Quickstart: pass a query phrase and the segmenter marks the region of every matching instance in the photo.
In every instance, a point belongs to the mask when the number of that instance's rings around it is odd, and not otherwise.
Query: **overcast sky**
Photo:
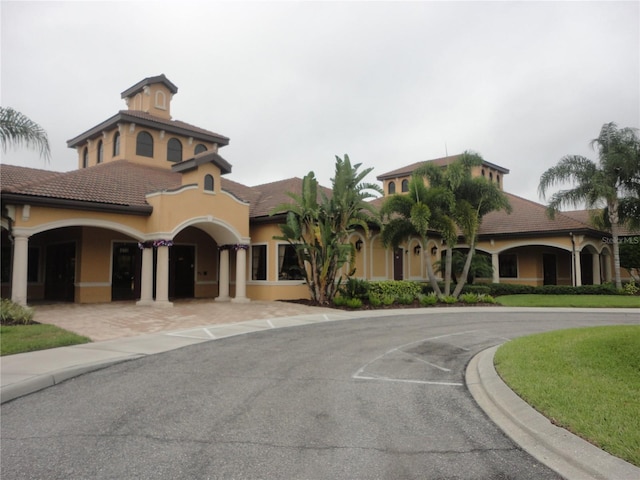
[[[473,149],[485,159],[511,170],[504,180],[505,190],[538,202],[538,177],[567,153],[598,158],[588,145],[606,122],[615,121],[620,127],[640,127],[640,2],[197,2],[181,1],[37,2],[1,0],[1,105],[15,108],[40,124],[48,133],[53,155],[49,166],[34,152],[10,150],[2,159],[3,163],[65,171],[77,169],[77,155],[65,142],[127,107],[119,94],[144,78],[164,73],[179,89],[172,102],[172,117],[229,137],[231,143],[219,152],[234,168],[228,178],[250,186],[313,172],[329,187],[337,155],[349,154],[351,161],[374,169],[368,180],[404,165]]]

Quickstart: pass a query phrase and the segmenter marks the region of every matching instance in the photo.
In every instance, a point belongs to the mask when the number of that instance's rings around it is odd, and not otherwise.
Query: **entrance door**
[[[399,247],[395,249],[394,254],[394,280],[403,280],[403,249]]]
[[[136,243],[114,243],[113,250],[112,275],[112,300],[132,300],[140,297],[140,285],[138,272],[141,270],[141,255],[140,250]]]
[[[74,302],[75,298],[75,243],[70,243],[56,244],[47,246],[46,253],[45,300],[57,301]]]
[[[186,245],[173,245],[170,249],[170,296],[177,298],[190,298],[194,297],[195,265],[195,247]]]
[[[556,255],[552,254],[543,254],[543,285],[557,285],[557,270]]]

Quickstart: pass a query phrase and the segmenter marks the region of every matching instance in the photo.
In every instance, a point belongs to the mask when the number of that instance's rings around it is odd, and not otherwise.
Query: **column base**
[[[155,302],[154,301],[153,299],[148,299],[142,300],[143,299],[136,301],[136,306],[153,306]]]
[[[220,296],[214,299],[215,302],[229,302],[231,301],[231,297],[227,296],[222,297]]]
[[[173,307],[173,302],[167,301],[157,301],[157,300],[153,302],[152,306],[157,307],[165,308],[166,307]]]
[[[231,302],[234,303],[250,303],[251,301],[249,298],[245,297],[238,297],[231,299]]]

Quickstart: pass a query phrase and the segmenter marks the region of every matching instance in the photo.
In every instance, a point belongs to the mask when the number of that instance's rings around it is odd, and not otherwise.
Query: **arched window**
[[[161,109],[166,109],[166,97],[163,91],[156,91],[155,98],[155,107]]]
[[[88,149],[86,146],[83,152],[83,168],[87,168],[88,166]]]
[[[401,187],[402,192],[408,192],[409,190],[409,181],[406,179],[405,178],[402,182]]]
[[[490,171],[489,176],[490,181],[493,181],[493,173],[491,172]]]
[[[212,175],[208,174],[204,176],[204,190],[213,192],[214,190],[214,179]]]
[[[167,160],[171,162],[182,162],[182,145],[180,141],[176,138],[172,138],[168,141],[167,150]]]
[[[99,164],[103,162],[104,154],[103,142],[100,140],[98,144],[97,153],[97,163]]]
[[[485,170],[483,169],[482,168],[481,173],[482,177],[485,177]]]
[[[137,137],[136,148],[136,155],[148,157],[153,157],[153,139],[151,135],[147,132],[144,131],[139,133]]]
[[[120,152],[120,133],[116,132],[113,139],[113,157],[119,156]]]
[[[389,182],[388,189],[388,193],[391,194],[395,194],[396,190],[395,183],[393,182]]]
[[[496,181],[498,185],[499,187],[500,185],[500,176],[498,175],[496,175]]]
[[[194,151],[194,155],[198,155],[200,153],[207,151],[207,147],[203,144],[197,144]]]

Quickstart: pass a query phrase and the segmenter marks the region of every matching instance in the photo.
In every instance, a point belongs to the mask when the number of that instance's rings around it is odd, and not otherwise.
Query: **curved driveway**
[[[497,428],[475,404],[464,384],[464,366],[479,351],[520,335],[560,328],[605,324],[638,323],[637,317],[627,313],[521,313],[474,310],[450,313],[443,310],[441,314],[403,315],[340,321],[253,333],[204,343],[123,363],[75,379],[2,405],[2,478],[93,479],[233,478],[290,479],[454,479],[529,479],[560,478],[520,449]]]

